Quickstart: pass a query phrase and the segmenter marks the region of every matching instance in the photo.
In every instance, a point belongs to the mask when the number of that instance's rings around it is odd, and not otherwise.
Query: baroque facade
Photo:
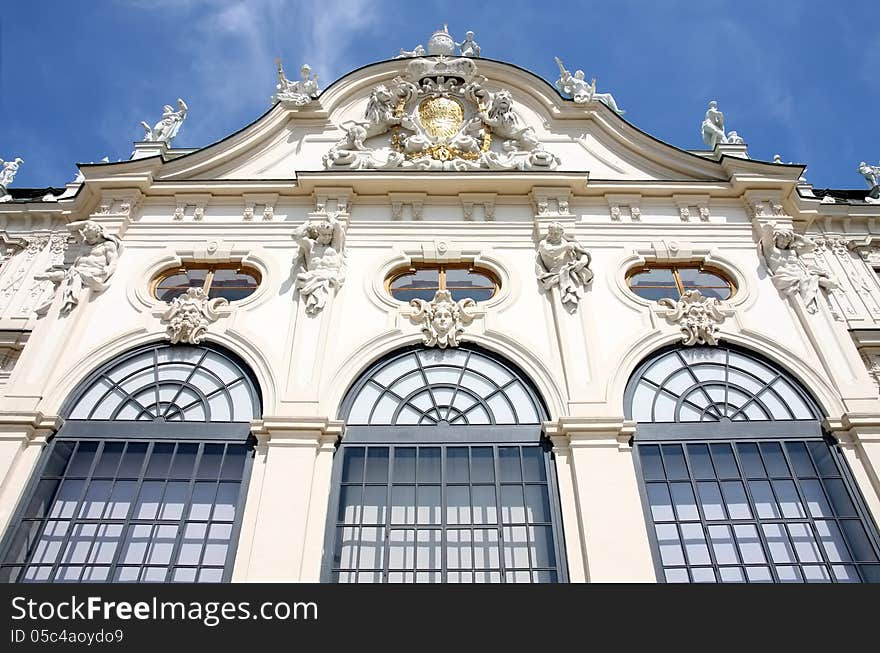
[[[10,184],[21,159],[4,164],[0,272],[0,577],[6,581],[336,581],[341,582],[880,581],[880,308],[879,190],[818,190],[803,180],[804,166],[755,160],[713,102],[700,129],[709,149],[689,152],[661,142],[628,123],[614,98],[560,65],[557,87],[516,66],[484,58],[472,32],[459,44],[443,28],[424,45],[346,75],[321,91],[306,65],[300,81],[289,81],[278,61],[279,82],[268,113],[219,143],[195,150],[171,147],[188,109],[183,99],[166,109],[127,162],[82,164],[77,179],[63,188],[23,189]]]

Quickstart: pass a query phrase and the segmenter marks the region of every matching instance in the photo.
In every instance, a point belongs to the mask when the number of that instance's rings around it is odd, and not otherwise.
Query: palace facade
[[[702,128],[707,150],[687,151],[659,141],[625,120],[614,98],[560,65],[558,88],[514,65],[484,58],[472,35],[459,45],[443,29],[425,47],[355,70],[321,91],[305,66],[297,82],[280,73],[271,109],[242,130],[201,149],[176,149],[171,144],[187,113],[185,101],[169,106],[126,162],[81,164],[79,177],[62,189],[2,188],[0,283],[0,578],[9,582],[113,581],[544,582],[880,582],[880,394],[880,209],[873,190],[816,190],[802,178],[804,166],[751,159],[741,138],[724,130],[722,113],[711,105]]]

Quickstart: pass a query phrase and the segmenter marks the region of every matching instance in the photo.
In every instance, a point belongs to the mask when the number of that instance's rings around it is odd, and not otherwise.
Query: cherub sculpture
[[[759,247],[770,272],[773,285],[785,296],[800,295],[809,313],[815,313],[818,309],[818,295],[820,287],[828,291],[838,288],[838,284],[830,276],[828,272],[805,260],[804,255],[814,250],[817,246],[811,240],[794,232],[790,229],[777,229],[773,223],[762,225]]]
[[[122,243],[116,236],[107,234],[103,226],[91,220],[70,223],[67,228],[76,234],[87,250],[75,259],[72,265],[66,268],[62,265],[53,266],[44,273],[33,276],[37,280],[47,280],[55,284],[56,290],[36,311],[38,315],[45,315],[56,296],[58,287],[62,286],[62,303],[59,314],[64,315],[69,313],[78,305],[83,289],[88,288],[95,294],[105,291],[109,286],[109,281],[116,269],[118,259],[122,249]]]
[[[188,108],[185,102],[181,98],[177,98],[178,108],[176,112],[171,105],[164,105],[162,118],[151,128],[147,122],[141,120],[141,124],[145,130],[145,134],[144,141],[153,142],[163,142],[170,147],[173,140],[177,134],[187,114]]]
[[[575,238],[567,236],[561,223],[553,222],[548,227],[547,236],[539,243],[536,258],[536,276],[544,288],[549,289],[555,286],[559,288],[562,302],[570,310],[575,310],[583,294],[583,288],[594,278],[590,266],[591,256]]]
[[[425,345],[431,347],[436,346],[442,349],[458,346],[465,326],[471,323],[475,317],[469,310],[477,304],[470,298],[461,299],[457,302],[453,300],[449,290],[438,290],[431,302],[420,299],[412,299],[410,305],[417,310],[409,316],[412,322],[422,324],[422,331]]]
[[[335,214],[330,213],[315,220],[308,220],[297,228],[292,236],[296,242],[293,266],[296,276],[295,286],[306,301],[305,309],[308,314],[315,315],[324,308],[329,297],[331,289],[341,287],[345,280],[345,234],[344,223],[336,218]]]

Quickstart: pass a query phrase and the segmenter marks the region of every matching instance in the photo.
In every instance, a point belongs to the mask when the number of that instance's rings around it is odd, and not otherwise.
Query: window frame
[[[188,261],[171,268],[165,268],[154,276],[150,284],[150,296],[157,301],[168,303],[174,299],[168,300],[161,300],[158,294],[159,286],[164,280],[181,273],[185,274],[190,270],[206,270],[205,282],[200,286],[209,297],[216,271],[227,269],[247,273],[255,279],[256,284],[248,295],[234,300],[227,300],[231,303],[247,300],[258,291],[263,280],[261,272],[255,266],[246,264],[242,262],[231,262],[213,263],[198,261]],[[192,288],[198,286],[173,286],[167,290],[185,288],[182,294],[186,293],[186,288]]]
[[[438,274],[438,288],[426,287],[408,288],[407,290],[427,290],[432,291],[447,290],[446,275],[448,270],[465,270],[470,273],[475,273],[485,276],[492,282],[493,286],[474,286],[473,290],[485,290],[492,289],[492,295],[485,299],[474,301],[485,302],[494,299],[502,287],[498,275],[486,268],[468,262],[442,263],[426,263],[418,262],[408,266],[395,268],[387,275],[384,283],[386,292],[393,300],[403,303],[410,303],[406,300],[398,299],[394,293],[396,289],[392,289],[392,284],[398,279],[410,274],[416,273],[420,270],[436,270]],[[468,289],[453,286],[452,291]]]
[[[639,294],[636,288],[643,288],[664,290],[672,287],[655,285],[633,286],[632,279],[638,274],[655,270],[671,270],[678,297],[668,297],[674,301],[681,298],[686,290],[717,289],[727,287],[729,291],[729,296],[721,301],[727,301],[733,298],[737,291],[737,286],[729,276],[717,267],[708,265],[701,261],[694,261],[686,263],[664,262],[648,262],[630,269],[625,276],[627,289],[642,300],[655,302],[659,301],[646,298]],[[686,286],[681,278],[680,269],[691,269],[715,275],[725,282],[727,286]]]

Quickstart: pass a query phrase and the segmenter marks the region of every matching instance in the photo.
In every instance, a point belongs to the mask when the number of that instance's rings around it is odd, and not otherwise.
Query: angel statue
[[[296,242],[293,265],[296,276],[295,286],[306,301],[305,309],[308,314],[314,315],[320,312],[326,304],[331,289],[341,287],[345,280],[345,236],[344,223],[336,218],[335,214],[331,213],[316,220],[308,220],[297,228],[292,236]]]
[[[55,265],[41,274],[34,275],[34,279],[42,281],[48,280],[55,284],[56,290],[36,311],[38,315],[45,315],[54,300],[58,287],[63,284],[60,314],[65,315],[69,313],[78,305],[80,296],[85,288],[90,289],[94,294],[101,293],[109,287],[109,281],[116,269],[118,259],[122,249],[122,243],[116,236],[107,234],[103,226],[91,220],[68,223],[68,229],[78,236],[86,250],[76,258],[71,266]]]
[[[536,259],[536,276],[544,288],[548,290],[554,286],[559,288],[562,302],[570,310],[575,310],[583,294],[583,288],[594,278],[589,266],[591,259],[590,255],[576,239],[566,235],[562,223],[554,222],[548,226],[547,236],[539,243]]]
[[[9,201],[12,199],[8,192],[7,188],[13,181],[23,161],[21,158],[17,157],[11,161],[5,161],[0,158],[0,201]]]
[[[585,82],[585,75],[583,70],[576,70],[573,76],[565,67],[560,58],[554,57],[560,71],[560,77],[556,82],[556,86],[562,93],[570,95],[575,103],[581,104],[593,101],[600,101],[619,115],[623,115],[625,111],[619,108],[616,101],[611,93],[596,93],[596,77],[592,78],[590,83]]]
[[[152,128],[144,121],[140,121],[145,130],[145,136],[143,140],[149,142],[164,142],[169,147],[177,134],[186,116],[188,108],[185,102],[181,98],[177,98],[178,108],[177,112],[170,104],[164,106],[161,120]]]
[[[770,272],[773,285],[785,296],[799,294],[810,313],[815,313],[818,309],[817,299],[820,287],[828,291],[836,289],[838,285],[830,276],[828,272],[805,260],[803,255],[812,251],[817,247],[811,240],[794,232],[790,229],[777,229],[773,223],[761,225],[760,249]]]

